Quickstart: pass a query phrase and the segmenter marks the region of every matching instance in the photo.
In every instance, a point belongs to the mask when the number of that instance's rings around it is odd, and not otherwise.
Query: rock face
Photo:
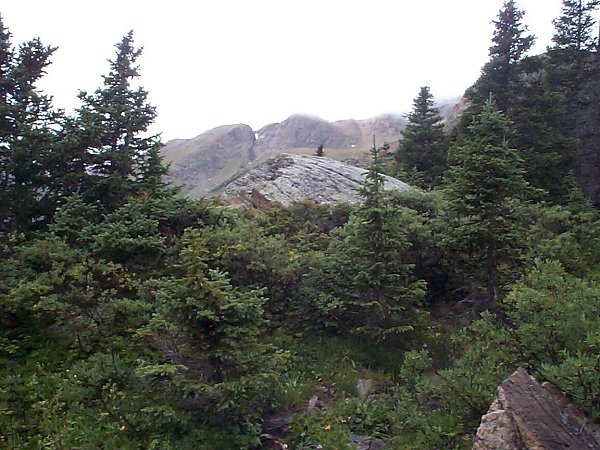
[[[287,206],[293,203],[310,200],[319,204],[356,203],[360,201],[358,191],[364,183],[367,171],[361,168],[350,166],[326,157],[320,157],[305,155],[283,154],[272,158],[241,176],[237,177],[225,186],[218,196],[227,203],[246,207],[267,208],[277,203]],[[390,177],[385,177],[385,189],[403,191],[410,189],[409,185]]]
[[[473,450],[527,450],[600,449],[600,428],[591,421],[585,414],[570,403],[563,393],[548,383],[541,385],[523,369],[521,367],[499,386],[496,399],[487,414],[483,416],[474,441]]]

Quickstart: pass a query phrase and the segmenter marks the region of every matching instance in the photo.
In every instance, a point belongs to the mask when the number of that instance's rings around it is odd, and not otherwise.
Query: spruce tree
[[[533,44],[535,38],[531,35],[525,35],[527,28],[522,22],[524,13],[516,7],[514,0],[509,0],[504,3],[498,15],[497,19],[493,21],[495,28],[492,40],[493,44],[489,49],[490,61],[484,66],[481,76],[472,88],[467,91],[467,97],[472,103],[472,107],[463,118],[463,127],[467,128],[473,115],[477,115],[482,110],[483,106],[491,94],[500,110],[510,115],[513,100],[517,98],[516,87],[519,81],[519,73],[518,64]]]
[[[561,16],[553,21],[555,28],[555,33],[552,39],[557,49],[569,49],[579,51],[591,51],[597,48],[598,42],[598,36],[596,35],[595,20],[592,14],[600,4],[600,0],[563,0],[561,12]]]
[[[506,263],[511,262],[517,255],[515,250],[519,237],[515,208],[519,202],[529,196],[530,188],[523,176],[522,160],[518,150],[510,147],[509,140],[514,133],[513,125],[506,115],[499,111],[492,101],[487,101],[483,110],[470,127],[470,139],[457,144],[451,148],[449,157],[450,163],[448,193],[452,218],[451,234],[453,239],[453,244],[459,259],[464,258],[465,268],[464,272],[473,279],[478,286],[485,289],[487,302],[491,304],[499,297],[499,288],[505,280],[503,271]]]
[[[84,104],[79,110],[79,116],[82,142],[86,145],[92,159],[92,163],[89,168],[95,178],[92,189],[88,194],[89,199],[100,202],[106,210],[112,210],[125,203],[127,197],[139,193],[147,183],[150,171],[156,175],[158,169],[157,152],[161,145],[159,135],[147,135],[148,128],[156,118],[156,109],[147,102],[148,93],[141,87],[134,87],[139,75],[139,68],[136,64],[142,50],[134,47],[133,33],[129,32],[116,46],[117,50],[116,58],[110,62],[110,73],[103,77],[104,85],[92,94],[81,92],[80,97]],[[148,164],[155,166],[152,170],[144,167]],[[140,180],[146,179],[145,183],[140,184]]]
[[[334,319],[336,328],[380,339],[391,333],[399,333],[412,329],[411,319],[415,317],[413,306],[424,295],[425,281],[414,279],[412,272],[414,265],[406,259],[405,255],[411,244],[407,238],[410,218],[407,211],[389,205],[384,194],[384,177],[382,173],[381,153],[387,152],[389,148],[387,144],[379,148],[374,145],[371,154],[373,159],[366,177],[366,182],[360,192],[363,202],[340,233],[339,238],[333,241],[328,250],[328,255],[325,259],[323,272],[317,274],[320,293],[316,301],[319,307]]]
[[[429,87],[423,86],[413,102],[413,109],[408,116],[408,123],[402,134],[402,139],[395,154],[396,160],[402,170],[407,173],[417,171],[424,182],[422,187],[430,187],[440,184],[446,164],[449,141],[443,130],[444,126],[438,110],[434,105],[434,99]]]
[[[0,234],[13,231],[26,231],[47,217],[52,210],[47,206],[52,195],[51,181],[54,176],[51,160],[56,157],[59,125],[62,115],[53,109],[51,99],[40,91],[35,84],[43,77],[55,48],[45,45],[38,39],[34,39],[21,45],[18,50],[14,50],[10,41],[11,35],[0,17]]]
[[[164,177],[168,174],[169,166],[164,164],[164,158],[160,153],[161,145],[156,145],[149,149],[138,170],[137,188],[148,195],[156,195],[167,192],[168,183],[164,181]],[[173,194],[178,191],[178,187],[168,190],[168,194]]]
[[[552,80],[558,76],[545,57],[523,57],[533,44],[534,38],[525,34],[527,27],[522,24],[524,13],[517,8],[514,1],[507,1],[494,22],[495,28],[492,45],[490,49],[490,61],[483,67],[482,74],[473,87],[468,90],[466,94],[471,104],[461,119],[458,129],[459,140],[469,136],[472,122],[481,112],[486,102],[491,97],[499,110],[511,119],[515,132],[511,140],[521,153],[526,178],[535,188],[540,188],[549,193],[549,198],[553,200],[561,199],[562,193],[562,181],[572,163],[576,150],[576,141],[569,137],[565,125],[567,118],[563,102],[563,95],[556,90],[557,83]],[[570,75],[562,77],[570,80]]]
[[[554,201],[560,201],[564,193],[564,180],[568,173],[577,151],[578,144],[577,140],[569,136],[565,128],[566,115],[563,96],[553,88],[545,71],[548,67],[546,58],[530,58],[523,66],[523,73],[530,79],[522,82],[521,94],[515,102],[511,118],[515,125],[516,132],[512,140],[513,145],[520,150],[524,162],[525,178],[534,188],[539,188],[548,193],[548,198]]]

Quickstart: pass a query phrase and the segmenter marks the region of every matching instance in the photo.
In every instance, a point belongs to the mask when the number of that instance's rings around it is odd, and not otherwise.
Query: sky
[[[488,55],[495,20],[503,0],[105,0],[1,0],[0,15],[12,34],[13,45],[39,36],[44,44],[58,47],[39,87],[52,96],[56,106],[71,111],[79,105],[77,95],[80,90],[91,92],[100,86],[109,69],[107,61],[115,56],[115,46],[129,30],[133,30],[135,44],[143,49],[140,64],[140,83],[149,93],[149,100],[157,108],[158,118],[150,131],[162,133],[163,141],[178,138],[191,138],[209,129],[225,124],[246,123],[256,130],[269,123],[279,122],[296,113],[312,114],[328,120],[363,119],[385,113],[403,113],[409,111],[421,86],[428,85],[437,100],[457,98],[476,80]],[[560,14],[562,0],[516,0],[517,7],[525,11],[524,22],[537,39],[531,54],[542,53],[550,43],[553,32],[552,20]]]

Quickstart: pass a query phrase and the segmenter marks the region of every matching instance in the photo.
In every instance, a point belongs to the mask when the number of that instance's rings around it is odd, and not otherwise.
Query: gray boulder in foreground
[[[266,208],[278,203],[285,206],[304,201],[313,201],[318,204],[333,205],[341,203],[358,203],[361,199],[358,191],[364,184],[366,178],[367,170],[345,164],[329,158],[298,154],[282,154],[272,158],[229,182],[218,195],[225,203],[244,207]],[[384,188],[388,190],[405,191],[411,189],[409,185],[386,175]]]
[[[520,368],[499,386],[496,398],[487,414],[483,416],[474,441],[473,450],[583,450],[600,449],[600,429],[580,410],[572,404],[562,392],[549,383],[540,384],[523,369]]]

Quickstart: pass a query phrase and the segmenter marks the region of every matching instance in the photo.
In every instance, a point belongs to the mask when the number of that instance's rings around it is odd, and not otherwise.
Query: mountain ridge
[[[162,151],[165,161],[170,164],[170,173],[167,180],[174,185],[181,186],[182,195],[198,198],[210,195],[211,191],[255,164],[282,153],[294,153],[313,154],[319,145],[323,145],[327,156],[341,161],[351,159],[354,164],[364,164],[368,159],[366,152],[372,147],[374,135],[378,145],[388,142],[393,148],[399,140],[407,122],[404,115],[388,113],[366,119],[346,119],[330,121],[308,114],[294,114],[280,122],[268,124],[257,130],[253,130],[249,125],[243,124],[223,125],[204,132],[190,139],[175,139],[168,141]],[[459,99],[439,107],[444,110],[443,117],[448,127],[453,126],[460,113],[457,109],[461,104]]]

